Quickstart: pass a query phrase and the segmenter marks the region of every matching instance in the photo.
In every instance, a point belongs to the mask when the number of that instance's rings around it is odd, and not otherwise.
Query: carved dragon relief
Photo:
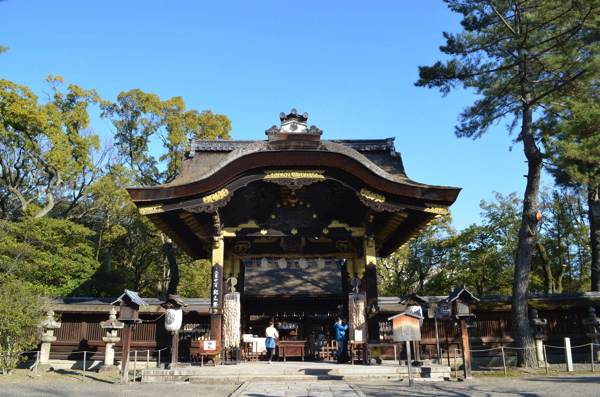
[[[448,213],[449,206],[445,205],[436,204],[430,203],[425,203],[425,204],[427,208],[423,211],[426,212],[442,215]]]
[[[271,182],[286,186],[289,188],[294,190],[317,182],[322,182],[326,180],[325,176],[323,176],[324,170],[274,170],[272,171],[265,171],[266,176],[264,177],[264,181]]]
[[[368,207],[377,212],[381,212],[385,211],[392,212],[397,212],[401,211],[405,209],[404,207],[389,203],[385,203],[385,196],[381,195],[371,192],[363,188],[360,192],[356,192],[356,194],[363,205]]]
[[[216,212],[218,208],[225,206],[231,199],[233,197],[233,193],[231,193],[226,189],[222,189],[215,193],[210,195],[203,198],[203,203],[199,205],[187,207],[184,207],[183,210],[194,213],[200,213],[204,212],[208,213],[212,213]]]

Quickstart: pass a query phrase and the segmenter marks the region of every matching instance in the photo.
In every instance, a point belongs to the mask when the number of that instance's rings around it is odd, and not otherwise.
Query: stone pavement
[[[363,393],[352,385],[352,383],[340,380],[336,381],[313,381],[294,381],[260,382],[256,381],[246,382],[229,397],[255,397],[262,396],[295,397],[366,397]]]

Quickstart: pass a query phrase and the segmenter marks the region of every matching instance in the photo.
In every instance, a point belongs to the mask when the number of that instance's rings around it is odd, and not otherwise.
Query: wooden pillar
[[[462,352],[464,369],[464,373],[465,379],[472,379],[471,369],[470,350],[469,342],[467,325],[466,320],[461,318],[460,321],[462,341]]]
[[[224,244],[223,237],[219,235],[214,237],[212,254],[211,283],[211,339],[220,342],[222,338],[222,315],[223,297],[224,293],[223,289],[224,269]]]
[[[365,237],[363,243],[364,257],[357,271],[358,277],[362,279],[361,288],[365,294],[365,306],[366,334],[363,339],[366,341],[372,341],[379,344],[379,318],[377,314],[377,291],[376,268],[376,251],[374,239],[371,237]],[[373,304],[375,307],[375,313],[372,312]]]
[[[179,343],[179,332],[177,331],[172,331],[171,333],[172,337],[171,354],[171,361],[170,368],[176,368],[177,362],[178,364]]]
[[[129,355],[130,353],[131,339],[132,325],[131,323],[125,323],[123,328],[122,335],[122,340],[123,346],[122,350],[121,371],[121,384],[127,384],[129,379],[128,378]]]
[[[373,263],[366,264],[366,270],[363,282],[365,283],[366,296],[367,326],[368,341],[372,343],[380,343],[379,338],[379,321],[378,304],[377,281],[376,265]]]

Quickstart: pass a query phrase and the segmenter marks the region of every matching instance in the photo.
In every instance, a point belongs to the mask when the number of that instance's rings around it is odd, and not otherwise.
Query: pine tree
[[[527,181],[515,268],[511,314],[515,341],[520,348],[518,364],[522,366],[533,366],[537,364],[533,340],[527,318],[527,297],[531,264],[538,219],[537,203],[544,154],[539,145],[539,138],[534,127],[534,111],[543,112],[552,96],[559,94],[573,83],[597,71],[599,46],[595,38],[600,14],[600,0],[515,0],[505,1],[483,0],[445,0],[451,10],[463,15],[462,25],[465,30],[458,34],[443,33],[447,44],[439,49],[452,58],[444,63],[439,61],[432,66],[419,66],[420,78],[415,85],[439,89],[445,95],[456,87],[472,88],[479,98],[461,113],[455,133],[460,137],[478,138],[506,116],[514,116],[510,130],[520,127],[516,140],[522,142],[528,166]]]

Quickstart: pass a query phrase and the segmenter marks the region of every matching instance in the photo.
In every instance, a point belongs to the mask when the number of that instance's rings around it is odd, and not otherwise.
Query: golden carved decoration
[[[291,234],[296,235],[298,232],[299,231],[295,228],[291,230]]]
[[[365,232],[365,228],[361,227],[352,227],[346,223],[341,223],[337,220],[333,220],[328,226],[329,229],[334,228],[343,228],[351,232],[352,233],[352,237],[360,237],[364,236]]]
[[[336,247],[340,252],[344,253],[348,253],[352,251],[352,244],[350,241],[346,240],[340,240],[336,242]]]
[[[273,213],[271,216],[272,219],[275,219],[276,217],[275,213],[274,215]]]
[[[248,241],[238,241],[234,247],[234,252],[239,254],[240,253],[244,253],[251,247],[251,243]]]
[[[223,189],[214,193],[203,198],[203,203],[210,203],[215,202],[222,199],[228,195],[229,195],[229,191],[227,189]]]
[[[243,224],[239,224],[238,227],[231,227],[223,228],[222,231],[222,236],[225,237],[234,237],[236,236],[236,232],[241,230],[245,228],[259,228],[259,227],[254,220],[249,220],[247,223]]]
[[[322,233],[326,235],[327,234],[329,233],[329,230],[326,228],[325,227],[322,231]]]
[[[385,197],[382,195],[373,192],[364,188],[360,190],[360,194],[368,199],[369,199],[376,202],[385,202]]]
[[[428,208],[425,209],[424,212],[439,214],[443,215],[444,214],[448,213],[449,206],[430,203],[425,203],[425,204]]]
[[[139,208],[139,213],[142,215],[147,215],[152,214],[165,212],[165,211],[161,209],[162,205],[163,204],[157,204],[159,205],[148,206]]]
[[[326,179],[322,174],[326,171],[322,170],[313,170],[309,171],[295,170],[272,170],[270,171],[265,171],[266,175],[264,179],[278,179],[282,178],[293,179]]]
[[[265,229],[263,229],[259,232],[263,235],[266,235],[267,234],[267,230]]]

